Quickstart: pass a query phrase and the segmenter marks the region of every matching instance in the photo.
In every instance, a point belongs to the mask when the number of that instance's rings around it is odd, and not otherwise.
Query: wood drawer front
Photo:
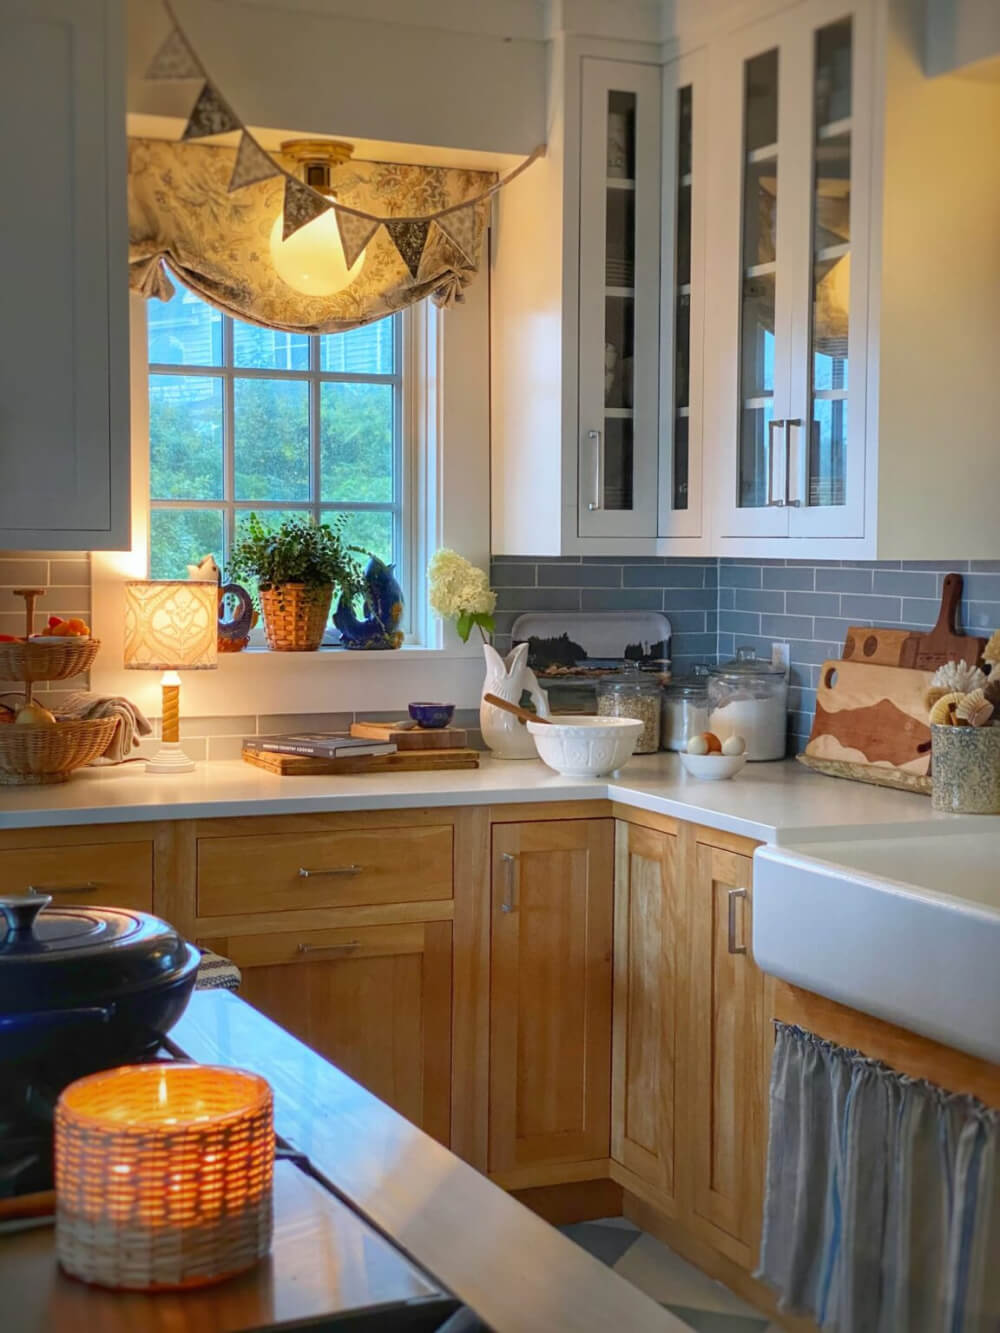
[[[242,969],[308,963],[316,961],[374,958],[423,953],[426,927],[423,923],[402,925],[351,927],[270,933],[244,936],[230,936],[225,939],[200,939],[199,944],[223,953]]]
[[[0,891],[4,894],[24,894],[31,888],[52,894],[55,903],[71,906],[87,904],[118,907],[150,912],[153,904],[153,845],[151,841],[112,844],[76,844],[0,850]]]
[[[453,830],[449,824],[395,828],[354,829],[301,834],[200,838],[197,851],[198,915],[203,918],[260,912],[447,899],[453,896]]]

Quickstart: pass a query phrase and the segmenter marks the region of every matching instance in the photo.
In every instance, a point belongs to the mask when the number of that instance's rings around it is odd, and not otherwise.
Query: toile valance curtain
[[[169,299],[174,290],[167,269],[214,306],[238,319],[286,331],[313,334],[342,332],[387,316],[429,296],[442,307],[462,299],[462,291],[479,271],[490,200],[450,216],[464,221],[461,246],[432,222],[415,279],[383,227],[369,241],[361,274],[347,289],[328,297],[306,297],[283,282],[272,265],[269,240],[272,227],[283,206],[284,180],[279,176],[227,194],[237,150],[194,143],[135,138],[129,140],[129,199],[130,287],[145,296]],[[383,217],[424,216],[479,195],[496,182],[496,174],[450,168],[352,161],[334,170],[333,183],[339,202]],[[293,172],[296,164],[275,154],[276,159]]]
[[[766,1201],[759,1276],[779,1290],[781,1309],[812,1315],[821,1329],[843,1333],[996,1333],[1000,1326],[1000,1113],[969,1096],[952,1094],[792,1026],[778,1023],[772,1069]]]

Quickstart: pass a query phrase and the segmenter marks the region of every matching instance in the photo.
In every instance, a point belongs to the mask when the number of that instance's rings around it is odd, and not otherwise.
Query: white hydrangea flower
[[[430,605],[437,614],[448,619],[456,619],[461,615],[490,615],[495,608],[496,595],[490,588],[487,573],[472,564],[453,550],[442,548],[432,557],[428,568]]]

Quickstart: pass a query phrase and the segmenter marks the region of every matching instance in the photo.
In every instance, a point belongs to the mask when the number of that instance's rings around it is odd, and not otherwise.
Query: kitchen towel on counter
[[[96,762],[120,763],[125,760],[139,743],[138,738],[152,735],[152,726],[139,708],[124,697],[102,696],[79,690],[59,700],[56,711],[58,721],[93,719],[115,716],[119,718],[119,723],[107,748]]]
[[[952,1094],[790,1025],[777,1023],[770,1092],[770,1127],[764,1224],[758,1275],[779,1291],[781,1309],[811,1314],[822,1329],[856,1333],[997,1333],[1000,1318],[1000,1114],[970,1096]]]

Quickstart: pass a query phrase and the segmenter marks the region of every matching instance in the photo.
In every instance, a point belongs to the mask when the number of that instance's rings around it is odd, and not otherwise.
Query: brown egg
[[[704,732],[702,737],[706,744],[707,748],[707,753],[721,753],[722,747],[721,741],[715,733],[709,732]]]

